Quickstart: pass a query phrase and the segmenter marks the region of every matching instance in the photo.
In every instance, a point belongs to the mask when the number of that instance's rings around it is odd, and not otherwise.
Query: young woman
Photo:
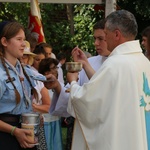
[[[34,61],[32,65],[32,69],[38,72],[39,63],[40,63],[42,59],[46,58],[46,55],[44,50],[43,47],[42,47],[38,45],[37,45],[34,50],[33,53],[36,54],[36,57],[34,57]]]
[[[36,48],[43,49],[45,52],[45,57],[48,58],[52,58],[52,46],[47,43],[43,42],[41,43],[39,43],[36,47]]]
[[[38,97],[37,91],[34,89],[35,85],[34,80],[29,77],[33,75],[32,74],[31,70],[26,67],[23,67],[20,63],[18,59],[22,57],[23,55],[24,50],[25,46],[25,35],[23,26],[19,24],[20,23],[13,21],[15,22],[1,22],[0,25],[0,77],[1,75],[0,82],[0,148],[7,150],[13,149],[14,150],[20,150],[25,148],[29,148],[35,149],[35,147],[33,148],[33,144],[37,143],[36,142],[32,142],[26,137],[32,134],[31,133],[30,131],[25,129],[21,129],[20,121],[20,117],[22,113],[32,112],[32,105],[31,100],[33,97],[36,98]]]

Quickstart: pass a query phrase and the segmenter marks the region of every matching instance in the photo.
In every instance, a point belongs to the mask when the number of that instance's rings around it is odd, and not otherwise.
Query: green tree
[[[86,51],[88,51],[92,53],[92,54],[96,54],[95,53],[93,42],[93,26],[97,21],[98,20],[102,19],[104,13],[102,11],[96,12],[94,9],[94,5],[88,5],[82,4],[80,5],[74,5],[74,21],[75,35],[71,38],[71,42],[73,42],[73,45],[77,45],[82,49]]]
[[[118,4],[122,7],[121,8],[129,10],[132,12],[132,11],[137,14],[141,16],[143,16],[141,17],[145,20],[150,19],[150,1],[148,0],[118,0]]]
[[[149,22],[150,24],[150,1],[148,0],[137,0],[139,1],[135,0],[118,0],[118,5],[119,5],[121,9],[125,9],[133,13],[135,16],[136,17],[139,29],[138,28],[139,33],[138,38],[140,38],[141,31],[146,27],[150,25]]]
[[[17,20],[24,25],[25,25],[25,27],[27,26],[28,22],[28,14],[30,6],[29,3],[4,3],[0,2],[0,21],[7,20]]]
[[[88,4],[90,5],[84,4],[72,5],[73,15],[74,28],[74,32],[72,34],[70,27],[70,21],[68,16],[67,5],[65,4],[47,4],[42,3],[40,6],[41,13],[44,30],[45,35],[47,43],[51,44],[53,46],[53,50],[56,55],[59,51],[63,51],[69,55],[73,47],[77,45],[82,49],[90,52],[95,55],[95,52],[93,44],[93,26],[96,22],[102,18],[104,18],[104,12],[103,10],[99,10],[95,11],[94,9],[94,5]],[[125,9],[131,11],[135,16],[137,20],[139,27],[139,33],[138,38],[140,38],[140,34],[143,29],[147,26],[149,25],[150,17],[150,1],[148,0],[118,0],[117,3],[121,9]],[[21,23],[27,28],[28,24],[28,15],[30,7],[30,3],[0,3],[0,21],[5,20],[17,20]]]

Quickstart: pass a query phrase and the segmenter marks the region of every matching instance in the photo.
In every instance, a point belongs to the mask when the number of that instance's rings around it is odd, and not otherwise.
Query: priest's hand
[[[74,61],[77,62],[81,62],[84,68],[84,65],[86,65],[88,61],[86,56],[82,50],[77,47],[75,47],[72,51],[72,53],[71,53]]]
[[[69,73],[68,71],[67,76],[67,80],[70,84],[72,81],[78,81],[78,73]]]

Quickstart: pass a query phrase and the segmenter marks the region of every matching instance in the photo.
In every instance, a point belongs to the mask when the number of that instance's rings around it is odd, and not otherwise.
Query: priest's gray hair
[[[138,30],[138,26],[135,18],[133,14],[130,12],[126,10],[119,10],[114,12],[113,11],[110,15],[109,14],[106,18],[105,28],[111,31],[117,30],[117,29],[121,32],[124,37],[129,38],[129,37],[131,38],[135,38],[137,34]]]

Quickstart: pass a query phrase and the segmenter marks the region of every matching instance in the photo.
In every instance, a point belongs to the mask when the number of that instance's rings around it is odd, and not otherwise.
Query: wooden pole
[[[116,11],[116,0],[106,0],[105,3],[105,17],[107,17],[111,12]]]

